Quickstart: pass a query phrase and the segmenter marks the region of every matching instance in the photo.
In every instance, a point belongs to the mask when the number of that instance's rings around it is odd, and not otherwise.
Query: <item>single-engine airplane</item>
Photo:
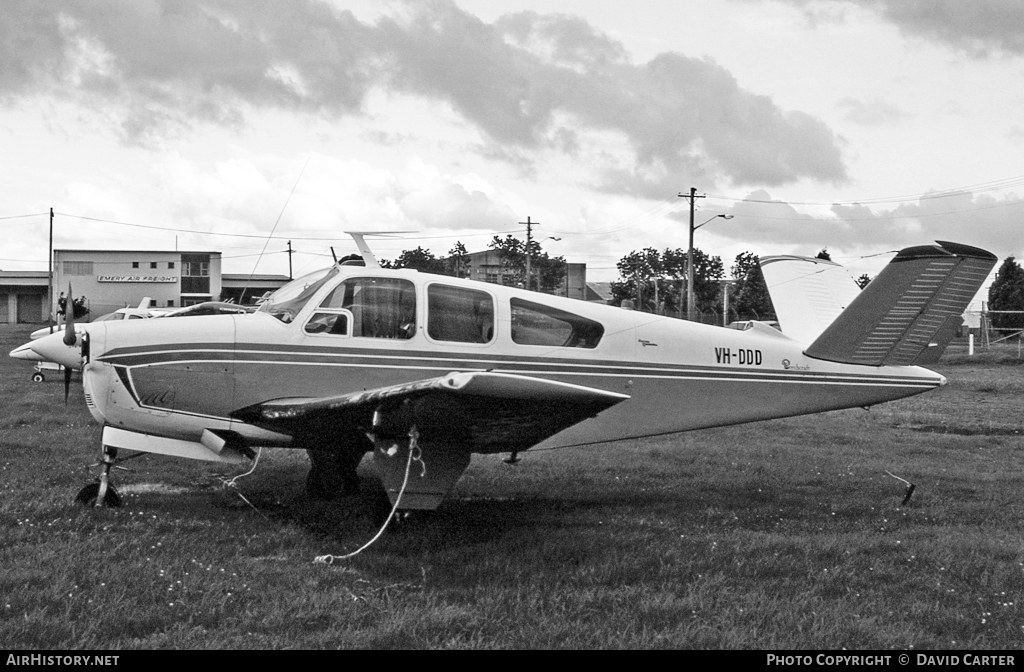
[[[294,280],[271,295],[255,313],[96,323],[38,340],[34,347],[67,367],[82,365],[85,400],[93,416],[102,424],[102,475],[78,495],[82,502],[111,505],[119,501],[108,477],[121,449],[221,462],[247,462],[261,446],[304,448],[312,458],[306,491],[316,498],[349,492],[357,483],[356,467],[368,450],[397,509],[437,508],[475,454],[520,453],[534,447],[575,446],[876,404],[932,390],[946,382],[944,377],[918,365],[937,360],[960,324],[962,313],[996,262],[996,256],[977,248],[946,242],[903,249],[863,291],[834,263],[799,257],[771,257],[761,260],[782,330],[759,323],[740,331],[474,281],[380,267],[360,234],[353,234],[365,265],[338,264]]]

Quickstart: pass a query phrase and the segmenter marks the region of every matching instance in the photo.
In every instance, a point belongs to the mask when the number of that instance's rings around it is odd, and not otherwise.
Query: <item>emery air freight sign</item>
[[[178,281],[177,276],[157,275],[97,275],[97,282],[135,283],[174,283]]]

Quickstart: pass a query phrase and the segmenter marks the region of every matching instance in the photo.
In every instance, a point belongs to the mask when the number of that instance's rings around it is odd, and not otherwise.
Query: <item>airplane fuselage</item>
[[[630,399],[549,438],[540,445],[550,447],[602,442],[875,404],[927,391],[946,382],[942,376],[917,366],[860,366],[813,359],[803,354],[805,346],[766,326],[739,331],[499,286],[439,276],[359,267],[337,267],[332,277],[315,288],[281,320],[270,312],[85,325],[89,333],[88,360],[83,372],[87,403],[96,419],[111,427],[187,441],[199,441],[205,430],[230,430],[252,445],[290,445],[290,438],[231,418],[233,411],[274,399],[321,397],[384,387],[463,371],[495,371],[558,381],[629,395]],[[400,283],[401,298],[375,316],[359,293],[385,301],[393,287],[386,283]],[[321,327],[329,319],[344,321],[344,328],[333,331]],[[373,330],[372,321],[402,325]]]

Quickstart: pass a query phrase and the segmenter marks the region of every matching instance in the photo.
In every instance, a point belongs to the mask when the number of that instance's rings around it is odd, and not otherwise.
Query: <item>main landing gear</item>
[[[101,466],[102,470],[97,482],[91,483],[82,488],[76,496],[76,501],[84,506],[116,508],[122,505],[121,497],[110,481],[110,470],[115,467],[117,460],[117,449],[110,446],[104,446],[101,462],[90,466]]]

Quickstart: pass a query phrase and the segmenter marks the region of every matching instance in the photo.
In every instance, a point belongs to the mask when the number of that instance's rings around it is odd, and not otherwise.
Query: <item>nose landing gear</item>
[[[97,482],[91,483],[82,488],[74,499],[83,506],[116,508],[122,505],[121,497],[110,481],[110,470],[116,466],[117,458],[117,449],[110,446],[104,446],[101,461],[91,466],[101,466],[102,470]],[[123,467],[116,468],[124,470]]]

